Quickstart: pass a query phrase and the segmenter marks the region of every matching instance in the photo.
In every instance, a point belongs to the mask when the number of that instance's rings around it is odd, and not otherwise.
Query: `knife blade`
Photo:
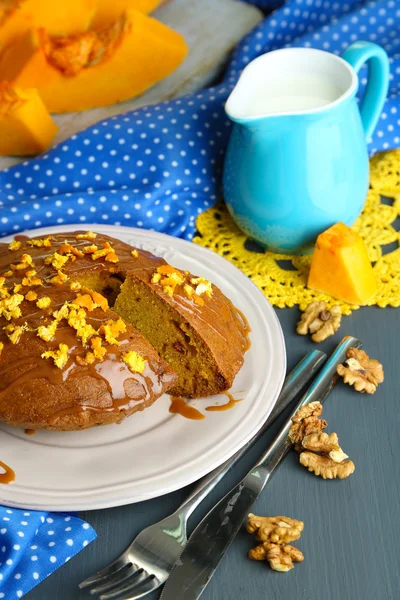
[[[301,406],[310,402],[317,401],[323,402],[337,381],[336,366],[345,361],[348,348],[361,346],[360,340],[349,336],[342,340],[301,399],[274,441],[244,478],[214,506],[193,531],[182,554],[176,563],[164,587],[160,600],[195,600],[200,597],[230,545],[235,538],[251,508],[271,477],[273,472],[292,446],[288,438],[288,433],[292,423],[291,418]]]

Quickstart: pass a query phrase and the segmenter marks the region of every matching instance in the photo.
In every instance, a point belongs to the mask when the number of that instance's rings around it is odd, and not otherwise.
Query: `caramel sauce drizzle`
[[[7,465],[1,461],[0,462],[0,466],[4,471],[4,473],[0,473],[0,484],[9,484],[15,481],[15,472]]]
[[[186,398],[171,396],[171,405],[168,412],[175,414],[179,414],[184,417],[193,420],[201,420],[206,417],[199,410],[187,403]],[[220,394],[225,396],[228,398],[228,402],[222,405],[210,405],[204,410],[211,411],[225,411],[231,409],[239,402],[243,400],[243,398],[235,399],[231,393],[227,391]]]
[[[224,404],[220,405],[213,405],[209,406],[204,410],[211,411],[224,411],[228,410],[232,408],[239,402],[243,400],[243,398],[237,399],[235,399],[231,393],[227,392],[224,392],[220,395],[224,395],[228,397],[228,402]]]
[[[184,398],[171,396],[171,405],[168,412],[175,414],[179,414],[184,417],[193,420],[201,420],[206,417],[198,410],[194,407],[188,404]]]

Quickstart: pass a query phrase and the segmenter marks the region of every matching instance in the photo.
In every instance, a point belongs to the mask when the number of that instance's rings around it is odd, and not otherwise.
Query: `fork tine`
[[[139,576],[143,571],[143,570],[132,564],[127,564],[122,569],[111,575],[101,580],[100,585],[94,587],[90,589],[90,594],[94,595],[109,591],[117,585],[121,584],[127,580],[131,580],[135,577]]]
[[[146,584],[156,577],[153,575],[148,575],[144,570],[135,580],[132,584],[129,580],[123,585],[115,589],[100,596],[100,600],[112,600],[118,597],[125,592],[129,592],[129,596],[133,592],[135,595],[135,590],[140,589]]]
[[[138,600],[149,594],[159,588],[163,584],[156,579],[158,578],[154,578],[148,583],[140,588],[134,595],[126,596],[121,597],[119,600]]]
[[[117,600],[138,600],[146,596],[160,587],[162,584],[157,578],[153,578],[150,582],[147,583],[143,582],[143,585],[140,586],[137,592],[133,593],[133,594],[129,591],[127,595],[119,596]]]
[[[99,571],[95,574],[91,576],[79,584],[79,588],[82,589],[87,587],[95,583],[101,582],[101,580],[110,575],[114,574],[118,572],[127,564],[131,564],[126,558],[124,554],[123,554],[103,569]]]

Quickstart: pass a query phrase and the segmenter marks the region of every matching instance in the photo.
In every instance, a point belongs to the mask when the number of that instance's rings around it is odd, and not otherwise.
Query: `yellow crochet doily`
[[[359,306],[350,305],[309,289],[306,286],[312,255],[292,256],[276,254],[268,251],[255,252],[248,249],[249,243],[248,237],[236,227],[224,204],[220,204],[199,215],[196,222],[199,234],[193,241],[218,253],[234,264],[253,280],[272,304],[280,308],[291,307],[298,304],[303,311],[312,300],[325,300],[327,305],[340,304],[343,314],[349,314]],[[395,307],[400,306],[400,235],[399,226],[395,222],[400,216],[400,149],[378,154],[370,160],[370,188],[363,212],[353,227],[365,241],[378,283],[378,291],[371,303],[383,307],[390,306]]]

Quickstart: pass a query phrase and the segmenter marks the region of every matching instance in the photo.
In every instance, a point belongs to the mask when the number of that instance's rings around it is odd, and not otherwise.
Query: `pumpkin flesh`
[[[46,109],[36,89],[22,89],[14,87],[3,81],[0,85],[0,155],[22,156],[35,155],[47,149],[50,145],[58,129]]]
[[[354,305],[367,305],[377,291],[377,284],[364,241],[356,232],[342,223],[337,223],[318,236],[313,256],[308,282],[308,287]]]
[[[160,4],[160,0],[97,0],[97,8],[91,24],[91,27],[95,29],[100,29],[106,26],[110,23],[114,21],[123,13],[127,10],[133,9],[146,14],[150,13]]]
[[[97,4],[97,0],[9,0],[6,5],[0,12],[0,49],[4,48],[10,43],[16,42],[33,28],[44,27],[52,35],[68,35],[83,31],[88,28],[94,16]]]
[[[13,45],[6,49],[0,59],[0,80],[6,79],[19,86],[36,87],[48,110],[55,113],[74,112],[109,105],[126,100],[140,94],[175,70],[183,60],[188,50],[183,37],[165,25],[137,11],[129,10],[105,30],[94,33],[93,43],[89,51],[75,63],[72,57],[67,56],[74,44],[79,47],[79,38],[86,34],[74,36],[64,41],[64,53],[59,39],[52,42],[51,37],[42,30],[34,30],[24,37],[19,44]]]

